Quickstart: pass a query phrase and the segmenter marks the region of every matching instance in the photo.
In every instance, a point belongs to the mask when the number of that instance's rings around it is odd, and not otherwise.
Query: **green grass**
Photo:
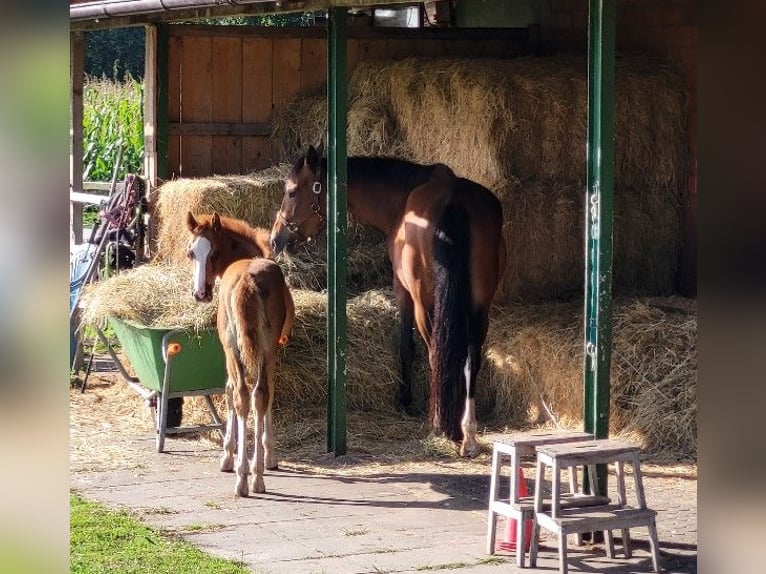
[[[104,574],[118,572],[128,574],[199,574],[211,572],[222,574],[249,572],[243,564],[212,557],[195,548],[190,544],[179,539],[168,538],[139,522],[127,511],[112,511],[100,504],[87,501],[76,495],[70,495],[70,574]]]

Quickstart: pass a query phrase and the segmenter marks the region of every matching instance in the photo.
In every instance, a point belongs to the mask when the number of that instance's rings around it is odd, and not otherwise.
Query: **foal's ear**
[[[212,228],[213,232],[218,233],[221,231],[221,222],[219,214],[215,211],[212,218]]]
[[[188,211],[186,217],[186,224],[190,232],[191,231],[192,232],[197,228],[198,224],[191,211]]]

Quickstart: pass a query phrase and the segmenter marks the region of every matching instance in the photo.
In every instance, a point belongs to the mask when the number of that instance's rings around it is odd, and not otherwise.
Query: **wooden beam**
[[[71,150],[70,155],[70,187],[74,190],[82,189],[83,179],[83,93],[84,79],[85,45],[84,32],[71,32],[70,37],[70,118],[71,122],[70,131]],[[83,243],[83,220],[82,205],[70,203],[71,217],[71,228],[70,233],[75,243]]]
[[[158,186],[158,150],[157,139],[158,129],[157,116],[158,94],[158,76],[157,43],[158,33],[157,26],[151,25],[145,27],[145,58],[144,93],[144,172],[151,190]]]

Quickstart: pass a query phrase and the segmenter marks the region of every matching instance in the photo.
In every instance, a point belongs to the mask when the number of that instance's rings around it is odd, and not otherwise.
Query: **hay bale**
[[[270,228],[282,198],[284,180],[291,166],[280,164],[264,170],[246,175],[227,176],[193,179],[179,179],[165,183],[156,192],[155,216],[158,220],[158,230],[155,261],[178,264],[186,261],[186,253],[189,236],[185,221],[186,212],[191,211],[196,214],[217,212],[222,215],[244,220],[252,226]]]
[[[372,290],[347,302],[348,342],[346,357],[347,382],[346,387],[348,408],[356,410],[396,411],[396,391],[399,379],[398,328],[398,315],[391,290]],[[293,290],[296,307],[296,319],[290,341],[280,359],[278,367],[278,388],[275,399],[277,407],[283,409],[296,409],[324,406],[327,399],[326,295],[307,290]]]
[[[82,324],[100,324],[110,316],[152,327],[163,329],[189,328],[197,331],[215,326],[217,308],[215,304],[197,303],[189,293],[192,282],[192,267],[187,261],[182,264],[148,264],[124,271],[107,279],[84,286],[81,299],[83,307]]]
[[[648,452],[684,458],[696,458],[696,389],[697,335],[696,304],[691,310],[670,308],[666,299],[643,300],[625,299],[614,301],[614,341],[611,372],[611,432],[637,434]],[[477,390],[477,407],[484,416],[518,428],[550,417],[563,426],[578,426],[582,417],[582,346],[583,336],[582,303],[495,307],[485,348],[485,366]]]
[[[499,285],[496,300],[501,303],[513,301],[536,302],[570,299],[581,294],[584,283],[584,253],[583,244],[585,217],[584,206],[586,198],[584,185],[557,181],[537,181],[501,180],[492,190],[500,198],[504,214],[503,235],[507,250],[507,267]],[[614,292],[623,295],[668,294],[673,292],[682,232],[680,210],[667,203],[662,209],[655,199],[633,188],[617,187],[614,194]]]
[[[490,187],[501,178],[581,181],[585,178],[587,109],[587,70],[584,58],[566,57],[468,60],[414,58],[392,62],[369,62],[358,65],[352,74],[349,88],[349,153],[353,155],[394,155],[422,163],[445,162],[461,175]],[[646,193],[677,194],[686,174],[686,95],[682,76],[668,62],[654,58],[630,56],[616,59],[615,178],[618,185],[640,188]],[[299,98],[276,110],[272,137],[285,160],[296,156],[295,141],[317,142],[326,130],[326,99],[315,94]]]
[[[412,157],[412,152],[400,134],[386,94],[388,80],[386,69],[375,64],[360,63],[352,74],[349,83],[347,134],[347,151],[349,155],[373,156]],[[305,151],[304,146],[308,144],[318,145],[320,141],[324,141],[327,131],[327,104],[326,89],[300,94],[275,109],[271,137],[273,147],[282,161],[292,161]]]

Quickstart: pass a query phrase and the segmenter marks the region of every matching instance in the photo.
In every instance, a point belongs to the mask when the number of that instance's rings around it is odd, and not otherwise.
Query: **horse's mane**
[[[252,227],[246,222],[242,220],[224,216],[220,216],[221,226],[231,233],[256,244],[261,251],[264,258],[271,258],[272,253],[269,239],[270,231],[261,227]]]
[[[378,183],[408,191],[426,182],[431,176],[433,171],[442,164],[424,165],[398,158],[382,156],[353,156],[348,158],[348,184]],[[305,155],[302,155],[294,164],[290,172],[293,177],[303,168]],[[322,172],[327,174],[327,157],[321,159]]]
[[[397,158],[389,157],[373,157],[357,156],[348,158],[348,176],[349,184],[379,183],[409,191],[427,181],[432,175],[436,165],[423,165]]]

